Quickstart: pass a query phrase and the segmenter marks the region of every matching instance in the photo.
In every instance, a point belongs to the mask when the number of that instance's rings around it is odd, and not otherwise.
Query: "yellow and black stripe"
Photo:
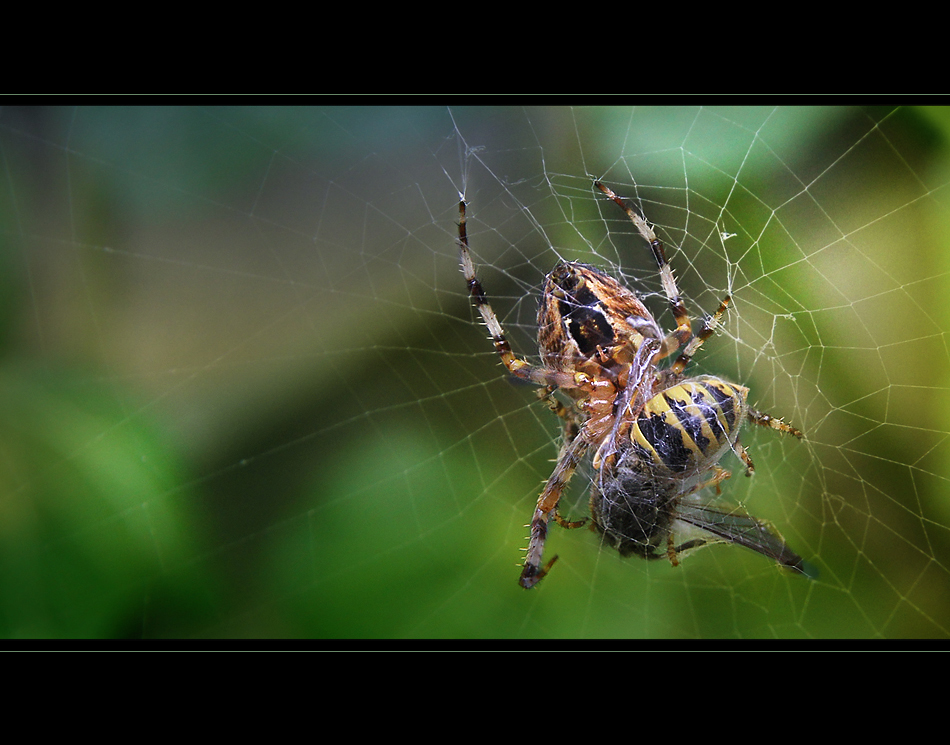
[[[664,390],[649,400],[631,428],[631,441],[643,460],[674,473],[682,473],[703,468],[714,462],[735,439],[745,415],[747,389],[713,377],[706,377],[688,380]]]

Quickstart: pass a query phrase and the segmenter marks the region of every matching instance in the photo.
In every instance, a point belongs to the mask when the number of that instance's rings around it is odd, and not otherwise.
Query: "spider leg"
[[[700,332],[692,338],[668,370],[673,374],[677,375],[682,373],[704,342],[713,335],[731,300],[731,296],[727,295],[722,301],[716,313],[705,321],[704,325]]]
[[[608,379],[595,379],[583,372],[570,372],[532,365],[514,355],[501,324],[493,310],[477,276],[468,244],[465,203],[463,198],[459,203],[459,243],[461,269],[469,290],[469,294],[489,331],[495,350],[510,374],[545,387],[539,396],[556,414],[564,419],[564,440],[555,469],[539,497],[531,525],[531,533],[520,583],[526,588],[533,587],[547,572],[556,560],[556,556],[542,568],[541,563],[548,524],[552,518],[565,528],[575,528],[584,525],[587,520],[569,521],[559,515],[558,508],[560,497],[589,445],[591,419],[599,426],[603,428],[604,408],[609,409],[614,384]],[[579,389],[588,405],[587,413],[569,409],[552,396],[554,388]],[[596,412],[600,415],[594,419],[590,412]]]
[[[477,276],[470,252],[467,235],[465,201],[459,200],[459,221],[458,226],[461,269],[473,301],[489,331],[494,347],[502,362],[512,375],[540,385],[570,388],[583,387],[577,374],[532,365],[514,354],[499,321],[490,304]]]
[[[562,432],[562,445],[557,460],[561,460],[579,433],[583,424],[583,419],[576,408],[567,406],[553,395],[555,389],[549,386],[539,392],[539,398],[556,414],[564,420]],[[584,526],[587,521],[586,517],[576,521],[571,521],[561,516],[556,506],[554,514],[554,518],[561,527],[568,529],[576,529]]]
[[[794,436],[801,439],[805,436],[802,432],[781,420],[766,413],[760,412],[749,407],[747,411],[747,415],[749,419],[757,424]]]
[[[565,521],[558,516],[557,507],[561,496],[581,459],[589,446],[583,427],[580,433],[568,444],[563,448],[557,464],[540,495],[530,527],[530,536],[524,564],[519,583],[527,589],[537,584],[547,573],[556,560],[557,555],[542,567],[543,550],[549,523],[552,518],[563,525]],[[564,527],[579,527],[579,525],[568,525]]]
[[[552,386],[548,386],[538,391],[538,398],[557,415],[564,420],[562,432],[562,445],[557,460],[560,461],[578,435],[584,423],[584,419],[580,412],[572,406],[568,406],[554,396],[556,388]],[[570,529],[582,527],[587,522],[586,518],[576,521],[571,521],[563,518],[555,508],[554,518],[562,527]]]
[[[755,471],[754,464],[751,457],[748,452],[740,442],[737,436],[732,445],[732,449],[745,465],[745,474],[748,478],[753,475]]]
[[[584,422],[579,412],[573,407],[566,406],[551,395],[552,391],[548,388],[549,392],[547,402],[553,412],[564,419],[564,427],[562,431],[562,445],[557,457],[558,461],[562,459],[580,432]],[[584,517],[579,520],[569,520],[563,517],[556,506],[554,512],[554,518],[561,527],[569,530],[585,527],[588,518]]]
[[[751,421],[759,425],[781,432],[792,435],[800,439],[804,437],[802,432],[779,419],[767,414],[748,407],[746,414]],[[737,437],[732,445],[732,449],[744,463],[746,476],[752,476],[755,471],[752,459]]]
[[[569,443],[576,436],[584,422],[584,417],[575,407],[566,405],[560,400],[554,396],[556,386],[549,385],[538,391],[538,398],[543,404],[564,421],[563,430],[564,443]]]
[[[755,423],[787,434],[790,434],[800,439],[804,437],[803,433],[790,425],[768,414],[763,413],[749,407],[746,413],[749,419]],[[747,476],[752,476],[755,471],[754,465],[750,455],[742,445],[737,436],[732,445],[732,449],[744,463],[746,468],[745,472]]]
[[[690,318],[678,290],[672,270],[666,257],[663,245],[645,219],[609,188],[598,180],[593,184],[613,201],[625,212],[640,234],[649,244],[659,270],[662,285],[675,319],[677,326],[664,340],[657,359],[661,359],[671,354],[690,340],[692,333]]]

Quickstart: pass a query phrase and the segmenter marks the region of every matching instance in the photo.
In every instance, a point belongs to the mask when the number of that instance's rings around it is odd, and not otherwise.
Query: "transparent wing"
[[[682,503],[677,507],[677,518],[716,536],[719,540],[734,543],[751,549],[772,559],[781,565],[813,579],[818,575],[817,569],[805,561],[787,546],[783,540],[771,530],[768,524],[753,517],[739,508],[721,509],[713,506]]]

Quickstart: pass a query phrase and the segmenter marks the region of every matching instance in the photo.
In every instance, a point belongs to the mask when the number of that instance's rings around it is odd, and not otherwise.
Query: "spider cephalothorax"
[[[738,440],[739,428],[747,420],[802,438],[800,431],[747,405],[748,388],[711,376],[688,377],[684,372],[694,354],[713,333],[730,302],[728,295],[695,336],[660,241],[644,219],[604,184],[595,182],[597,188],[623,209],[651,248],[677,326],[666,335],[637,295],[601,270],[580,262],[559,262],[544,280],[538,314],[538,339],[541,364],[536,366],[515,356],[476,276],[468,245],[464,199],[460,201],[459,241],[462,271],[471,295],[491,335],[497,353],[511,374],[544,387],[542,397],[564,421],[564,441],[555,467],[537,502],[520,583],[529,589],[543,578],[557,557],[542,565],[543,550],[550,520],[573,529],[587,521],[567,521],[557,512],[561,494],[584,455],[592,450],[590,508],[594,528],[623,555],[669,559],[675,566],[681,553],[718,541],[738,543],[766,555],[784,566],[805,573],[805,564],[768,525],[737,508],[714,504],[697,496],[704,487],[716,487],[731,474],[717,464],[729,449],[742,459],[748,476],[755,471],[750,457]],[[659,362],[678,352],[671,365],[661,368]],[[554,393],[564,391],[570,403],[562,403]]]

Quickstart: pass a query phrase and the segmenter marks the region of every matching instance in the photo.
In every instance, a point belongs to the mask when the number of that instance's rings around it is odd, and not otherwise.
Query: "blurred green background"
[[[457,108],[373,107],[227,108],[121,107],[4,107],[0,112],[0,594],[0,636],[8,638],[799,638],[944,637],[950,629],[947,353],[950,112],[941,108]],[[526,522],[556,450],[557,424],[528,389],[507,383],[469,304],[458,270],[455,237],[459,190],[470,201],[470,236],[483,279],[519,351],[531,355],[535,290],[557,255],[599,258],[655,291],[659,288],[622,218],[597,203],[588,175],[634,190],[666,242],[694,317],[714,309],[727,285],[736,293],[736,309],[699,364],[752,387],[757,405],[804,428],[808,442],[797,446],[765,432],[746,435],[759,472],[752,481],[733,477],[724,489],[777,526],[791,545],[822,570],[815,583],[783,573],[752,553],[723,545],[703,550],[679,567],[619,560],[585,530],[552,532],[557,570],[530,594],[516,585]],[[571,513],[584,510],[582,488],[576,488]]]

